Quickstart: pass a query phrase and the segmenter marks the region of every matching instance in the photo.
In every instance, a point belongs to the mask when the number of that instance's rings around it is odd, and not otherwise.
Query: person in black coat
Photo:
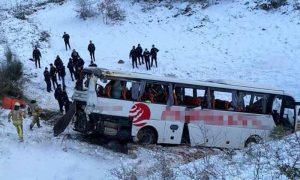
[[[33,51],[32,56],[35,62],[36,69],[37,67],[37,63],[39,66],[39,68],[41,68],[40,63],[40,58],[42,57],[41,54],[41,53],[37,47],[36,45],[35,48]]]
[[[135,47],[136,46],[133,46],[130,52],[129,57],[130,58],[132,58],[132,66],[134,70],[134,63],[137,69],[138,68],[137,65],[137,53]]]
[[[88,50],[90,54],[91,60],[91,62],[95,61],[95,46],[90,39],[90,44],[88,46]]]
[[[54,96],[57,101],[58,101],[59,105],[60,112],[63,113],[63,107],[64,103],[63,100],[63,96],[62,89],[60,84],[58,84],[57,88],[55,90]]]
[[[79,56],[78,57],[77,66],[78,68],[83,69],[85,63],[83,59]]]
[[[56,69],[58,73],[58,68],[63,65],[63,63],[59,56],[57,54],[56,60],[55,58],[54,64],[56,68]],[[59,78],[59,80],[61,80],[60,76],[58,76]]]
[[[61,65],[57,67],[58,75],[62,80],[63,87],[64,85],[65,87],[65,74],[66,76],[65,70],[65,66],[63,65]]]
[[[141,65],[141,61],[142,59],[142,64],[144,64],[143,54],[143,50],[141,46],[140,45],[139,43],[138,46],[136,49],[137,56],[139,63],[139,65]]]
[[[67,113],[69,109],[70,102],[65,88],[63,88],[62,93],[62,101],[65,109],[65,113]]]
[[[47,87],[47,92],[50,92],[51,90],[51,79],[50,72],[49,72],[47,67],[46,66],[44,73],[43,72],[44,76],[44,79],[46,83]]]
[[[64,40],[66,51],[68,46],[70,50],[71,49],[69,41],[70,38],[69,33],[68,35],[65,31],[64,34],[62,37]]]
[[[146,48],[143,54],[145,60],[146,68],[147,70],[151,70],[150,63],[150,52],[146,49],[148,48]]]
[[[155,62],[156,68],[157,66],[157,52],[159,52],[159,50],[153,45],[152,44],[152,48],[150,52],[151,56],[151,67],[153,67],[153,59]]]
[[[67,67],[69,70],[72,80],[73,82],[74,80],[74,78],[73,77],[75,72],[74,69],[73,59],[71,58],[70,57]]]
[[[57,75],[56,77],[57,71],[57,70],[53,65],[51,62],[50,67],[50,73],[51,79],[53,86],[54,90],[56,88],[55,85],[57,86],[58,85],[57,80]]]
[[[79,57],[79,53],[74,49],[73,48],[71,55],[72,59],[77,60]]]

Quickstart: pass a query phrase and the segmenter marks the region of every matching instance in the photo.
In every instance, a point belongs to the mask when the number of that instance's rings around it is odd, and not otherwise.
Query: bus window
[[[167,86],[162,86],[164,85],[158,84],[146,83],[145,89],[144,93],[141,98],[141,101],[148,101],[152,103],[165,104],[166,104],[168,96],[167,95]]]
[[[228,110],[232,110],[234,109],[230,109],[231,105],[232,98],[232,94],[231,92],[215,91],[211,91],[212,106],[213,109]]]
[[[242,99],[243,101],[244,106],[243,109],[244,112],[253,113],[257,113],[262,114],[266,113],[266,107],[267,99],[267,95],[252,94],[248,93],[243,93]]]

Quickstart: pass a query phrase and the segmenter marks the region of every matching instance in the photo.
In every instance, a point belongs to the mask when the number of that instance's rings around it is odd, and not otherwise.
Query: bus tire
[[[157,141],[157,134],[154,128],[148,127],[146,127],[142,129],[138,132],[137,136],[139,145],[140,144],[147,145],[151,144],[155,144]]]
[[[254,136],[250,136],[246,141],[245,143],[245,147],[250,147],[254,145],[254,144],[258,144],[262,142],[262,140],[259,136],[255,135]]]

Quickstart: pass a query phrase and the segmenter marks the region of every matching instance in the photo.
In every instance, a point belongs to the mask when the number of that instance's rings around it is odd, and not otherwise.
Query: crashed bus
[[[201,146],[227,148],[242,148],[251,144],[267,140],[273,129],[278,126],[282,126],[286,133],[291,133],[295,131],[299,107],[292,96],[288,95],[283,90],[276,90],[265,87],[255,87],[251,85],[222,81],[210,81],[182,80],[172,77],[161,77],[148,74],[117,71],[91,67],[83,69],[83,79],[76,86],[73,96],[72,111],[67,113],[69,120],[72,116],[75,130],[85,134],[97,134],[107,137],[127,142],[132,140],[142,144],[179,144],[184,143],[193,146]]]

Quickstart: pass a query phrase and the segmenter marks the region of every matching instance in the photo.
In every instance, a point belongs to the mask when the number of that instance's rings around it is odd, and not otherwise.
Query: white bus
[[[297,104],[292,96],[288,95],[283,91],[262,87],[256,87],[239,83],[229,83],[225,81],[207,81],[185,80],[168,77],[160,77],[148,74],[115,71],[99,68],[85,68],[83,72],[83,79],[77,83],[73,96],[75,105],[74,130],[87,134],[99,134],[111,138],[115,138],[121,141],[133,141],[145,144],[159,143],[166,144],[176,144],[187,143],[193,146],[202,146],[228,148],[242,148],[252,143],[256,143],[263,140],[267,140],[272,130],[277,126],[283,126],[286,132],[291,133],[295,131],[298,114]]]

